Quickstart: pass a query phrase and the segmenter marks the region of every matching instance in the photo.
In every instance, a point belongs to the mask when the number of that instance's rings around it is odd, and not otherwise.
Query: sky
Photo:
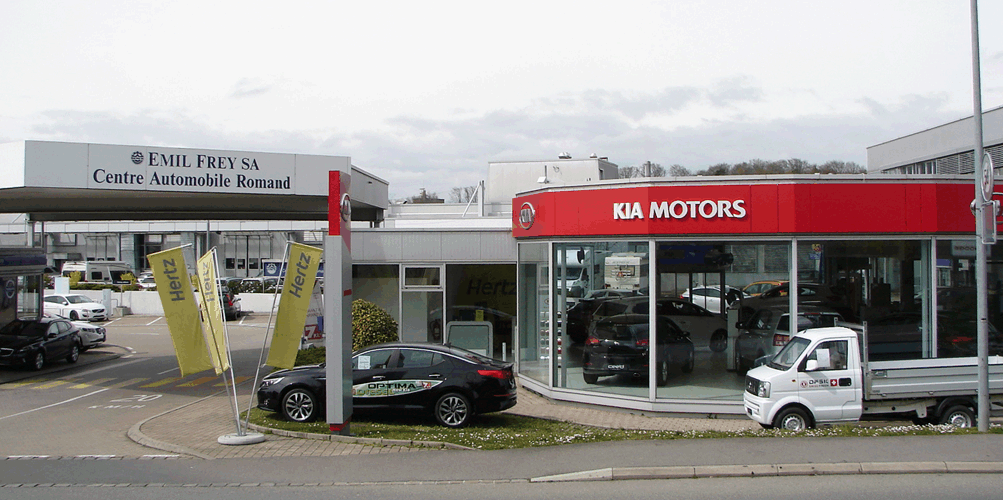
[[[797,158],[816,163],[837,160],[867,164],[865,148],[973,114],[971,9],[969,0],[714,1],[509,1],[505,2],[179,1],[93,1],[0,0],[0,141],[41,140],[349,156],[355,166],[389,182],[392,200],[416,195],[421,188],[447,199],[451,188],[473,185],[486,177],[488,162],[547,160],[566,152],[578,159],[595,154],[621,166],[680,164],[694,172],[719,163]],[[1003,1],[979,1],[982,106],[987,110],[1003,105]]]

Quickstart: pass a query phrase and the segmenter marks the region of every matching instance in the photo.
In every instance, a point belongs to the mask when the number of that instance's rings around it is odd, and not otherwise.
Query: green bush
[[[310,348],[299,350],[296,357],[295,366],[316,365],[325,362],[326,356],[326,349],[311,346]]]
[[[388,312],[373,303],[359,299],[352,302],[352,347],[353,351],[372,345],[387,342],[393,342],[398,340],[398,324]]]

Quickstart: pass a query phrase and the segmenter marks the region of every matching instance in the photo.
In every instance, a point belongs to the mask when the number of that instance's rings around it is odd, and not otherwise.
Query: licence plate
[[[618,364],[614,365],[609,365],[606,367],[610,370],[622,370],[626,368],[626,366],[622,364]]]

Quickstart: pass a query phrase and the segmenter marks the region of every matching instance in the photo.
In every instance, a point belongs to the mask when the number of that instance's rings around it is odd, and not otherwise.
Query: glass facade
[[[519,375],[561,392],[580,393],[582,400],[593,401],[592,394],[612,395],[619,401],[635,400],[653,407],[720,402],[740,410],[745,372],[781,350],[793,334],[802,329],[848,323],[867,327],[869,359],[876,362],[975,355],[975,241],[926,237],[870,240],[857,237],[792,237],[755,241],[650,239],[588,242],[523,242],[519,244]],[[1003,277],[990,280],[990,354],[1003,354],[1003,337],[996,326],[1003,320]],[[1003,267],[990,262],[990,276],[998,276]]]

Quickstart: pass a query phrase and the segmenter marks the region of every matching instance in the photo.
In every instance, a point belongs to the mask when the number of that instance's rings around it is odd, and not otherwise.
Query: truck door
[[[817,421],[831,421],[855,419],[860,415],[859,393],[861,389],[854,386],[853,371],[849,369],[848,356],[849,340],[833,340],[820,343],[800,364],[798,372],[799,391],[801,396],[815,406],[815,417]],[[816,361],[817,367],[813,370],[807,371],[808,361]]]

